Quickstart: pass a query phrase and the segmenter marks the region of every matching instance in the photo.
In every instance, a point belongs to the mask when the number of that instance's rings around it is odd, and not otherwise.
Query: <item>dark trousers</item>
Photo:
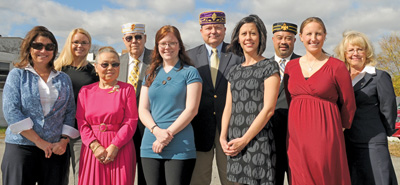
[[[2,164],[1,163],[2,177],[3,185],[34,185],[38,182],[38,185],[66,185],[68,182],[69,154],[69,147],[67,147],[67,151],[62,155],[52,154],[50,158],[45,158],[45,154],[42,150],[35,146],[31,146],[12,144],[6,143]]]
[[[289,177],[288,172],[288,164],[287,149],[286,145],[287,141],[287,126],[288,110],[286,109],[276,109],[275,113],[271,119],[272,127],[272,131],[274,135],[275,144],[276,152],[275,181],[275,185],[282,185],[284,184],[285,172],[288,178]]]
[[[196,159],[179,160],[165,159],[143,158],[142,157],[143,171],[148,185],[189,185],[191,180],[192,175],[196,160]]]
[[[140,150],[142,139],[144,132],[144,125],[139,121],[138,120],[137,128],[133,137],[134,144],[135,146],[136,155],[137,161],[136,159],[137,167],[137,173],[138,185],[146,185],[146,182],[143,171],[142,163],[140,159]]]

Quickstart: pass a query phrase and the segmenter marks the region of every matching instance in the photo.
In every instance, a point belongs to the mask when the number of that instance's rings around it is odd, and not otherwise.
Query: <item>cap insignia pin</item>
[[[212,17],[213,21],[215,21],[217,17],[216,13],[213,13]]]
[[[282,30],[285,31],[289,28],[288,27],[285,22],[281,27]]]

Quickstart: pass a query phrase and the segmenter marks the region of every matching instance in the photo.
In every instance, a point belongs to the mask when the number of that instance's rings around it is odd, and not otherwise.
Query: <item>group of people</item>
[[[80,28],[74,29],[69,35],[60,56],[56,59],[58,47],[55,37],[47,28],[38,25],[29,31],[21,45],[20,60],[10,72],[3,90],[3,112],[8,125],[5,138],[6,146],[1,166],[3,185],[36,184],[42,185],[67,184],[70,164],[74,175],[74,184],[85,185],[133,185],[137,173],[138,184],[159,185],[203,185],[211,183],[212,165],[215,155],[220,184],[283,185],[285,172],[291,185],[303,185],[398,184],[389,153],[387,137],[394,133],[394,125],[397,114],[394,91],[390,75],[386,72],[375,68],[375,57],[372,45],[364,34],[356,31],[345,32],[339,45],[335,49],[336,59],[322,49],[327,33],[324,23],[320,18],[310,17],[303,21],[299,30],[299,37],[305,48],[306,53],[303,57],[293,53],[298,28],[296,24],[285,22],[274,23],[272,29],[275,55],[270,58],[262,56],[266,48],[267,30],[262,20],[256,15],[250,15],[240,20],[233,30],[230,44],[224,42],[226,17],[223,11],[206,11],[199,15],[200,33],[205,43],[186,51],[179,31],[176,27],[168,25],[162,27],[156,32],[154,51],[144,47],[147,40],[144,23],[128,23],[122,25],[123,40],[128,52],[120,56],[112,47],[99,48],[94,65],[85,61],[92,42],[88,32]]]

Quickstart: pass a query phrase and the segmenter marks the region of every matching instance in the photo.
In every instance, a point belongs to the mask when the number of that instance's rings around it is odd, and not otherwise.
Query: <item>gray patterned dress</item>
[[[243,136],[249,128],[255,118],[263,108],[264,88],[264,80],[275,73],[279,73],[279,68],[277,63],[268,59],[265,59],[249,66],[237,65],[231,68],[229,76],[229,81],[231,85],[232,103],[232,110],[228,132],[228,139],[229,141]],[[228,180],[234,182],[253,185],[273,185],[275,180],[275,146],[270,121],[266,125],[249,143],[237,156],[232,157],[228,157],[227,172]]]

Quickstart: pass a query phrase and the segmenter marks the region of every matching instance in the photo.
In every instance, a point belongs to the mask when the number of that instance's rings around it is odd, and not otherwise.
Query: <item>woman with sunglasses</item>
[[[20,60],[10,72],[7,78],[3,91],[3,108],[4,116],[8,124],[5,141],[6,146],[1,167],[2,172],[3,185],[34,185],[37,183],[40,185],[51,185],[58,184],[63,185],[68,183],[69,153],[67,146],[70,138],[75,138],[80,134],[74,127],[75,104],[71,80],[66,74],[55,70],[53,63],[57,53],[58,48],[56,40],[53,34],[46,28],[42,26],[37,26],[28,32],[21,45]]]
[[[82,87],[78,95],[77,112],[76,117],[82,141],[81,156],[79,166],[79,185],[86,185],[93,184],[100,185],[133,185],[135,177],[135,172],[136,160],[134,144],[132,138],[136,129],[138,117],[135,91],[133,85],[118,81],[120,67],[119,54],[111,47],[103,47],[99,49],[95,64],[95,70],[99,77],[99,82]]]
[[[90,84],[99,81],[98,77],[95,72],[93,65],[89,63],[86,59],[91,45],[91,37],[89,33],[85,30],[81,28],[76,28],[71,31],[66,41],[61,53],[55,62],[55,69],[58,71],[62,71],[66,73],[71,79],[73,87],[75,102],[76,103],[78,96],[79,91],[82,86]],[[82,142],[80,137],[75,139],[71,139],[69,144],[71,159],[71,163],[73,174],[74,174],[73,179],[74,185],[77,185],[78,181],[78,174],[80,154]],[[75,119],[74,129],[75,127],[77,130],[77,124]]]
[[[146,127],[142,141],[141,150],[141,157],[143,170],[147,185],[189,185],[196,160],[196,151],[194,143],[194,135],[192,127],[190,123],[197,113],[201,96],[202,80],[197,70],[190,64],[190,59],[187,55],[178,29],[173,26],[167,25],[162,27],[156,32],[155,45],[151,64],[149,68],[141,90],[139,109],[141,121]]]

